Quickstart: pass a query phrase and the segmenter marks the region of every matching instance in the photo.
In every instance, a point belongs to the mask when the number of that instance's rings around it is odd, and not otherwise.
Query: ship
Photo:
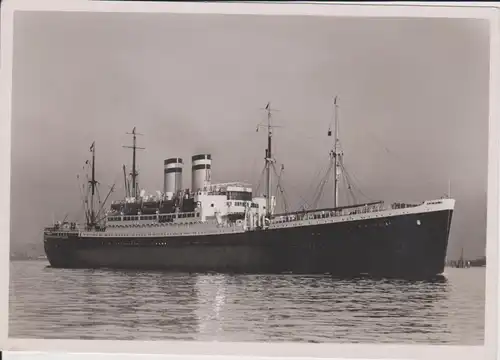
[[[86,177],[81,189],[86,221],[76,222],[58,221],[44,228],[43,235],[45,253],[52,268],[96,268],[144,270],[191,273],[329,275],[335,277],[351,277],[368,276],[390,278],[431,279],[443,274],[455,201],[448,194],[439,198],[412,203],[373,201],[339,204],[339,185],[344,168],[344,155],[338,134],[338,100],[336,96],[333,102],[332,120],[327,135],[332,138],[327,174],[330,180],[332,202],[330,207],[306,206],[278,211],[276,196],[280,194],[280,175],[272,147],[274,124],[271,120],[273,111],[269,102],[264,108],[266,116],[262,123],[258,124],[256,130],[264,129],[267,139],[262,173],[265,180],[265,190],[259,194],[249,183],[238,181],[227,183],[212,183],[212,156],[208,153],[191,155],[191,187],[183,187],[184,160],[181,156],[164,159],[163,190],[151,195],[139,187],[136,153],[143,148],[136,146],[138,133],[135,128],[128,134],[132,136],[132,154],[132,168],[129,174],[123,164],[124,197],[106,204],[110,194],[115,189],[113,184],[103,202],[98,195],[99,183],[96,179],[96,141],[91,144]],[[324,180],[319,187],[326,185]]]
[[[470,268],[471,266],[471,262],[464,259],[464,250],[462,247],[461,251],[461,255],[459,259],[459,260],[451,262],[451,267],[458,268]]]

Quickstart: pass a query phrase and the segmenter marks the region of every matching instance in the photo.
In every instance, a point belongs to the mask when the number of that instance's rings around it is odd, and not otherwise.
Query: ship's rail
[[[392,204],[388,207],[381,201],[375,202],[335,208],[328,208],[295,212],[291,213],[286,213],[274,215],[271,222],[274,224],[305,220],[321,219],[339,217],[362,214],[374,213],[389,210],[412,208],[421,205],[419,204],[414,204],[396,203]]]
[[[43,233],[48,234],[59,237],[67,237],[72,235],[73,236],[79,236],[81,233],[81,231],[77,230],[70,230],[66,231],[56,230],[53,231],[45,229]]]
[[[240,228],[221,228],[219,229],[202,231],[182,232],[170,233],[172,232],[159,232],[137,233],[126,233],[104,232],[69,231],[67,232],[50,232],[50,235],[65,238],[72,235],[82,238],[117,238],[115,237],[124,238],[133,238],[156,237],[163,237],[186,236],[198,236],[222,234],[227,234],[242,233],[245,231]]]
[[[380,203],[366,204],[353,207],[335,208],[331,208],[312,210],[300,212],[296,212],[288,214],[281,214],[273,216],[272,223],[280,223],[297,221],[318,219],[338,217],[352,215],[356,214],[376,212],[386,210],[383,202],[378,202]]]
[[[77,233],[80,229],[80,225],[77,223],[72,223],[72,225],[64,226],[65,225],[60,226],[56,225],[50,226],[45,227],[43,231],[46,232],[52,232],[71,233]]]
[[[417,204],[399,203],[394,203],[392,204],[391,205],[391,209],[403,209],[416,207],[422,205],[422,203]],[[441,202],[436,202],[439,203]]]
[[[128,222],[141,221],[157,221],[161,223],[171,221],[177,219],[182,219],[180,220],[188,219],[192,219],[199,218],[199,212],[177,212],[179,213],[159,214],[154,214],[132,215],[110,214],[106,217],[108,222],[115,222],[124,221]]]
[[[222,228],[218,229],[214,229],[214,230],[177,232],[173,233],[169,232],[160,232],[138,233],[121,233],[105,232],[101,233],[87,232],[81,232],[79,235],[83,238],[93,237],[102,238],[114,238],[118,237],[123,238],[127,238],[162,237],[190,236],[198,236],[224,234],[244,233],[245,231],[241,228]]]

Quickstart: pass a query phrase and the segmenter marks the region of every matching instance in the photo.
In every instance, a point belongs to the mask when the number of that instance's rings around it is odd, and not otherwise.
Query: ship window
[[[236,200],[251,201],[252,199],[252,194],[251,192],[237,191],[229,191],[227,194],[227,200]]]

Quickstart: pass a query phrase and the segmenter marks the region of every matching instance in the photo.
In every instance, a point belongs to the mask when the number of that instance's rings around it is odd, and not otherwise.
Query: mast
[[[133,145],[131,146],[122,146],[125,148],[131,148],[133,151],[132,166],[132,170],[131,174],[132,178],[132,189],[131,196],[135,198],[137,201],[138,193],[138,185],[137,178],[139,174],[138,173],[136,167],[136,151],[146,149],[141,147],[137,147],[136,141],[136,137],[137,135],[141,135],[143,134],[136,133],[136,127],[134,127],[131,133],[126,133],[129,135],[133,135]]]
[[[126,198],[129,197],[129,193],[127,177],[126,172],[126,167],[127,166],[123,165],[124,184],[125,188],[125,196]]]
[[[337,102],[338,98],[337,95],[334,99],[334,142],[332,150],[330,152],[330,156],[332,164],[334,170],[333,183],[333,207],[336,208],[339,206],[338,196],[339,198],[339,187],[340,163],[340,159],[341,154],[339,152],[338,145],[339,141],[338,136],[338,104]],[[331,131],[329,131],[327,135],[331,136]]]
[[[266,206],[267,214],[270,215],[271,211],[271,189],[272,181],[271,177],[272,155],[272,138],[271,115],[271,105],[269,101],[265,108],[267,111],[267,121],[268,139],[268,143],[266,151]]]
[[[269,101],[264,109],[267,113],[267,125],[261,124],[257,125],[256,131],[258,132],[260,127],[265,127],[267,130],[267,136],[268,138],[267,147],[265,151],[265,159],[266,181],[266,189],[265,193],[266,199],[266,211],[268,218],[271,214],[271,210],[272,204],[271,200],[272,174],[273,161],[272,156],[272,128],[277,126],[271,126],[271,119],[272,111],[278,111],[270,108],[272,107]]]
[[[91,172],[91,180],[89,181],[91,188],[90,214],[90,218],[89,225],[93,226],[94,224],[95,226],[95,215],[94,202],[95,190],[97,182],[95,178],[95,140],[90,147],[90,152],[92,153]]]

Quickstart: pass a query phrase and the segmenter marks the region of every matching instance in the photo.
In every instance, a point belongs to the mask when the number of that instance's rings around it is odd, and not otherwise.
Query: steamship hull
[[[81,238],[78,234],[61,236],[44,234],[44,247],[50,265],[55,268],[102,268],[169,271],[174,272],[203,273],[209,272],[267,274],[287,273],[300,274],[327,274],[344,277],[364,275],[401,278],[424,279],[435,277],[444,271],[446,253],[453,209],[447,209],[431,212],[407,214],[389,217],[368,218],[352,221],[270,229],[210,235],[118,237],[110,233],[105,236]]]

